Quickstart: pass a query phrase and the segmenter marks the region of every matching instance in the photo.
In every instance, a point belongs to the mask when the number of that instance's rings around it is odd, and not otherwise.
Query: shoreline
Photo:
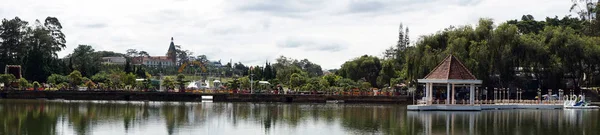
[[[344,101],[338,103],[371,103],[394,104],[410,104],[412,97],[406,96],[367,96],[331,95],[301,95],[271,94],[238,94],[216,93],[189,93],[167,92],[150,92],[128,91],[47,91],[33,91],[12,90],[8,91],[0,91],[0,99],[45,99],[52,100],[56,99],[71,100],[104,100],[127,101],[195,101],[199,102],[203,101],[203,96],[212,96],[212,102],[276,102],[295,103],[299,102],[304,103],[326,103],[329,101]]]

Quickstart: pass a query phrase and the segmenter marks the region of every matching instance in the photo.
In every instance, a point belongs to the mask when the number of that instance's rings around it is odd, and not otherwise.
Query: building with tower
[[[159,56],[139,57],[134,57],[132,63],[135,65],[144,65],[152,67],[174,66],[175,66],[177,61],[177,56],[176,49],[172,36],[171,40],[166,56]]]

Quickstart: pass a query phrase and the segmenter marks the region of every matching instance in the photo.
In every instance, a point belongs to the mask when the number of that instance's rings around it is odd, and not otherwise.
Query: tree
[[[178,74],[176,80],[178,82],[176,82],[179,87],[179,92],[185,92],[185,83],[188,82],[183,79],[185,79],[185,75],[181,74]]]
[[[55,17],[50,17],[50,16],[46,18],[44,22],[44,25],[49,32],[54,42],[53,45],[55,50],[52,51],[59,51],[66,47],[66,37],[64,33],[62,33],[62,26],[58,19]]]
[[[239,88],[244,89],[249,89],[250,87],[250,79],[246,76],[244,77],[242,77],[238,79],[241,87]]]
[[[342,77],[335,74],[329,74],[325,75],[321,78],[326,81],[328,82],[326,83],[332,86],[337,85],[335,84],[339,81],[338,80],[342,79]]]
[[[61,31],[62,27],[59,21],[54,17],[47,17],[43,25],[39,20],[36,20],[33,26],[28,26],[28,22],[20,20],[20,18],[16,17],[11,20],[3,19],[2,24],[0,27],[0,41],[2,41],[0,45],[0,69],[4,69],[5,65],[9,64],[18,65],[22,65],[23,76],[31,79],[35,81],[45,81],[46,77],[53,73],[61,73],[64,71],[64,67],[57,57],[57,52],[65,48],[65,36]]]
[[[360,84],[360,90],[363,91],[368,92],[372,87],[370,83],[368,82],[359,81],[358,83]]]
[[[410,43],[408,33],[409,35],[409,31],[408,27],[405,29],[403,29],[403,24],[401,23],[399,27],[399,35],[398,42],[396,46],[397,51],[402,51],[408,47]]]
[[[126,51],[126,55],[131,58],[135,57],[140,53],[135,49],[127,49]]]
[[[390,85],[390,81],[391,79],[396,77],[396,73],[394,61],[392,60],[385,60],[380,64],[382,64],[381,69],[379,74],[378,83],[379,81],[378,86],[381,86]]]
[[[597,11],[598,2],[599,4],[598,0],[571,0],[572,2],[571,9],[568,11],[577,13],[580,17],[581,19],[586,20],[593,20],[596,18],[595,13],[599,11]]]
[[[265,65],[263,75],[263,80],[270,80],[275,78],[275,76],[273,72],[273,70],[270,63],[268,62],[266,62]]]
[[[6,90],[10,87],[10,83],[14,81],[16,79],[14,75],[10,74],[0,74],[0,82],[4,84],[4,90]]]
[[[188,50],[184,50],[180,48],[182,47],[179,45],[175,45],[175,50],[177,62],[178,64],[176,65],[180,65],[186,62],[189,62],[190,60],[190,56],[191,58],[193,54],[194,53]]]
[[[105,72],[100,72],[94,75],[90,78],[93,82],[100,83],[108,83],[109,81],[109,75]]]
[[[1,40],[0,49],[0,67],[1,71],[4,71],[5,65],[12,64],[17,65],[21,65],[24,58],[27,54],[27,45],[24,39],[27,32],[29,28],[27,26],[28,22],[24,21],[17,17],[10,20],[4,19],[3,18],[2,23],[0,26],[0,42]]]
[[[35,81],[32,83],[33,90],[34,89],[35,91],[39,90],[37,89],[41,87],[41,86],[39,82]]]
[[[128,59],[126,59],[124,70],[125,73],[132,73],[133,71],[132,72],[131,61]]]
[[[249,67],[246,66],[240,62],[239,63],[235,63],[234,66],[234,74],[243,76],[247,76],[249,72],[247,71],[249,71]]]
[[[168,76],[164,78],[163,81],[163,85],[166,89],[170,90],[174,89],[175,85],[175,83],[176,83],[172,77],[168,77]]]
[[[288,67],[290,68],[286,68],[278,69],[276,75],[276,79],[277,79],[282,82],[286,85],[290,85],[289,81],[292,74],[296,73],[300,73],[303,71],[300,68],[296,67]]]
[[[132,73],[127,73],[129,74],[122,74],[125,76],[121,77],[122,79],[122,81],[126,86],[133,87],[133,86],[135,83],[136,75]]]
[[[568,11],[573,12],[574,12],[578,14],[580,19],[585,21],[585,34],[591,36],[600,36],[600,18],[597,17],[600,15],[600,1],[596,0],[571,0],[572,4],[570,10]]]
[[[302,86],[306,83],[308,77],[307,76],[305,72],[301,72],[303,73],[293,73],[290,77],[289,82],[290,80],[289,85],[291,88],[292,89],[296,90]]]
[[[71,87],[72,85],[73,90],[78,90],[78,87],[77,86],[81,84],[83,79],[81,72],[78,71],[78,70],[74,70],[76,71],[71,72],[68,76]]]
[[[229,88],[232,90],[238,90],[239,86],[240,88],[240,83],[238,79],[234,79],[230,81],[229,84]]]
[[[80,71],[83,76],[89,77],[99,72],[99,70],[101,59],[98,55],[94,53],[94,49],[89,45],[79,45],[78,47],[74,49],[73,53],[68,56],[67,57],[71,60],[72,68],[76,70]]]
[[[332,92],[331,89],[332,91],[331,87],[332,88],[331,84],[328,82],[329,81],[323,78],[318,78],[319,90],[324,90],[328,93]]]
[[[356,83],[356,82],[350,79],[346,78],[341,78],[343,79],[339,79],[336,83],[337,86],[342,88],[344,92],[344,90],[350,90],[354,88],[357,88]]]
[[[119,89],[123,88],[126,84],[125,79],[124,77],[128,74],[121,70],[113,70],[108,76],[109,83],[111,88],[114,89]]]
[[[89,80],[87,81],[85,81],[85,86],[86,86],[88,90],[92,90],[96,88],[96,85],[93,81]]]
[[[69,82],[69,78],[68,78],[65,76],[57,74],[54,74],[50,75],[47,79],[47,83],[54,84],[59,84],[63,82]]]
[[[24,76],[31,79],[35,81],[46,81],[47,76],[53,73],[59,73],[61,70],[57,70],[58,66],[51,63],[57,60],[57,52],[65,48],[65,40],[64,34],[60,31],[61,27],[57,19],[52,17],[48,17],[44,26],[40,21],[36,20],[33,27],[27,30],[26,36],[24,42],[27,46],[26,50],[27,54],[23,60],[24,68]]]
[[[24,90],[26,90],[27,86],[28,88],[30,84],[29,84],[28,80],[22,77],[23,78],[18,79],[17,81],[19,88],[19,89]]]
[[[372,86],[377,86],[377,79],[380,73],[381,68],[381,64],[379,58],[372,56],[365,55],[354,59],[350,61],[345,62],[340,69],[336,73],[341,76],[347,78],[351,78],[349,79],[356,80],[363,79],[370,83],[371,83]]]

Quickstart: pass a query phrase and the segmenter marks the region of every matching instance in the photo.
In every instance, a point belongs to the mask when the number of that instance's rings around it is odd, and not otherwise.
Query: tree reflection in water
[[[110,133],[125,134],[143,134],[147,133],[162,134],[237,134],[241,133],[250,134],[450,134],[546,134],[600,134],[599,114],[597,110],[578,111],[570,110],[512,110],[469,112],[407,112],[404,105],[344,104],[296,104],[274,103],[208,103],[186,102],[136,102],[114,101],[57,101],[35,100],[0,100],[0,120],[2,120],[0,134],[48,135],[57,134],[107,134],[109,129]]]

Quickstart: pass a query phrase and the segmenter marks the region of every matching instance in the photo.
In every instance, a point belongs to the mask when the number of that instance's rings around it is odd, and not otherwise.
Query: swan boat
[[[589,104],[590,103],[585,101],[585,96],[579,95],[573,95],[571,96],[566,96],[564,101],[563,106],[566,109],[600,109],[600,107],[596,106],[593,106]]]

